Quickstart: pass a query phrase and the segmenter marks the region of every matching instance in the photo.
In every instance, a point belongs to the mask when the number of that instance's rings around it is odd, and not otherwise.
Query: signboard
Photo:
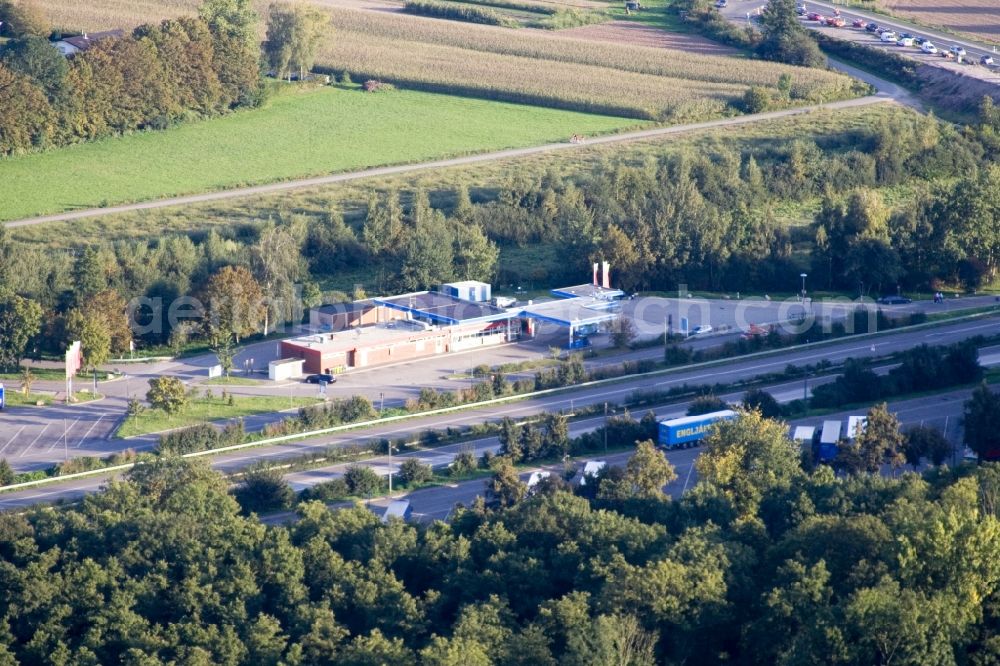
[[[80,341],[74,341],[67,350],[65,355],[66,375],[66,379],[68,380],[75,376],[82,366],[82,349]]]
[[[208,378],[217,378],[221,377],[223,373],[223,369],[221,365],[217,365],[208,367]]]
[[[687,317],[682,317],[680,320],[680,327],[682,335],[687,336],[689,332],[689,321]]]
[[[5,409],[5,391],[4,387],[2,383],[0,383],[0,410]]]

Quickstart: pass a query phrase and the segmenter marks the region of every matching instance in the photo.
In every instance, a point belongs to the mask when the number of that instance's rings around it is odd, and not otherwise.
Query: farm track
[[[850,108],[894,101],[893,97],[885,93],[861,98],[757,114],[752,114],[719,120],[656,128],[588,139],[581,144],[553,143],[530,147],[491,152],[434,161],[381,167],[296,180],[114,206],[79,210],[6,222],[5,227],[13,228],[99,217],[115,214],[255,196],[376,177],[479,164],[540,154],[579,149],[597,145],[610,145],[687,133],[695,131],[741,125],[811,113],[816,111]]]

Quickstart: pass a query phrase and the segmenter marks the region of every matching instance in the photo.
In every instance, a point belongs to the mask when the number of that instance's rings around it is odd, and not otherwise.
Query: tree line
[[[998,657],[1000,558],[1000,469],[990,464],[887,477],[861,472],[838,476],[826,465],[807,471],[783,424],[752,413],[718,427],[696,463],[698,484],[676,500],[661,491],[676,472],[648,443],[639,445],[629,463],[574,491],[555,476],[529,493],[506,458],[498,462],[487,490],[492,501],[457,510],[449,522],[384,524],[364,507],[334,511],[317,502],[303,503],[293,524],[267,528],[241,511],[225,480],[201,463],[168,457],[143,466],[72,507],[0,515],[0,659],[5,663],[132,663],[318,664],[493,665],[742,663],[747,664],[870,664],[993,663]],[[356,473],[358,489],[371,481]]]
[[[66,59],[53,47],[40,24],[15,23],[16,34],[0,51],[0,155],[8,155],[145,129],[161,129],[184,119],[211,117],[238,107],[259,105],[265,92],[260,73],[256,15],[247,0],[207,0],[201,7],[197,18],[184,17],[138,27],[128,35],[94,40],[89,48]]]

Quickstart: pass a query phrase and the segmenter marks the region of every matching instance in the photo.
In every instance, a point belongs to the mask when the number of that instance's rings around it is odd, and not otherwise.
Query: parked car
[[[715,4],[716,7],[721,9],[727,7],[728,3],[727,0],[718,0]]]
[[[897,35],[892,31],[886,31],[881,34],[880,38],[882,42],[891,43],[895,43],[897,39]]]
[[[921,52],[928,54],[934,54],[938,51],[936,47],[933,43],[927,41],[921,45]]]
[[[914,37],[912,34],[904,32],[905,33],[900,33],[899,38],[900,39],[905,39],[907,38],[914,39]]]
[[[953,45],[949,50],[953,55],[962,57],[966,56],[966,51],[962,46]]]
[[[689,333],[689,337],[708,334],[713,331],[713,327],[710,325],[700,325],[695,328]]]
[[[811,12],[807,14],[807,19],[813,21],[820,20],[822,16],[822,15],[817,12]]]
[[[831,17],[826,20],[827,26],[838,28],[843,28],[846,24],[845,20],[839,17]]]
[[[877,300],[879,304],[888,305],[898,305],[909,304],[913,301],[908,298],[896,295],[889,296],[885,296]]]
[[[334,383],[338,380],[335,375],[326,373],[318,373],[306,377],[305,382],[312,384],[327,384]]]
[[[921,46],[930,41],[927,38],[918,36],[914,38],[914,43],[919,46]]]
[[[994,58],[990,55],[983,55],[980,59],[980,64],[986,66],[990,66],[994,64]]]
[[[796,11],[797,15],[802,16],[807,14],[807,10],[805,5],[799,5],[796,9]]]
[[[878,31],[879,27],[877,23],[871,22],[873,23],[868,23],[865,27],[866,31],[874,33]]]
[[[859,19],[855,19],[852,23],[852,26],[856,28],[863,28],[865,27],[865,23],[864,19],[858,18]]]
[[[909,47],[914,46],[914,39],[911,37],[901,37],[896,42],[898,46]]]

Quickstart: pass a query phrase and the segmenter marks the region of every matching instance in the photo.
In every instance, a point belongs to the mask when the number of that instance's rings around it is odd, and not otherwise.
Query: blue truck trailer
[[[658,428],[658,440],[660,445],[668,449],[676,449],[694,446],[709,433],[712,425],[721,420],[731,420],[737,418],[737,413],[732,410],[722,410],[700,415],[661,421]]]

